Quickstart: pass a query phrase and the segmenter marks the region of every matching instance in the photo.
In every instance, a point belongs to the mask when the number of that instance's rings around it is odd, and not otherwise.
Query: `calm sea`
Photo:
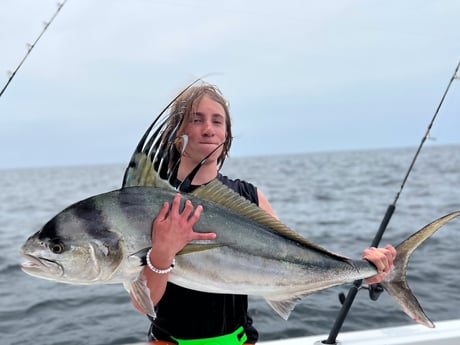
[[[95,345],[122,344],[145,341],[148,321],[132,307],[128,295],[121,286],[79,286],[62,284],[30,277],[18,269],[22,260],[17,251],[28,236],[39,229],[46,221],[69,204],[89,196],[120,187],[124,165],[111,165],[12,170],[0,170],[1,190],[0,199],[0,344],[22,344],[57,345],[86,344]],[[269,199],[281,219],[299,233],[319,244],[348,256],[359,258],[362,249],[369,245],[389,204],[393,202],[415,151],[414,147],[405,149],[304,154],[300,155],[245,158],[230,158],[223,172],[232,177],[244,178],[257,185]],[[433,220],[454,210],[460,210],[460,146],[428,146],[423,149],[397,205],[396,211],[385,234],[382,244],[391,243],[396,244],[413,232]],[[437,233],[412,255],[409,267],[408,281],[426,312],[435,322],[460,317],[460,277],[458,265],[460,258],[460,220],[455,220]],[[267,340],[315,334],[328,333],[340,307],[338,293],[348,291],[348,284],[306,297],[299,303],[288,321],[281,320],[260,298],[250,297],[250,309],[262,340]],[[343,327],[344,331],[408,324],[413,323],[386,294],[374,303],[364,289],[359,294]]]

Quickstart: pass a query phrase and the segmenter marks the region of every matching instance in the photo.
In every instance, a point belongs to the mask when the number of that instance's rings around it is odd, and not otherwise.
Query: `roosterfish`
[[[170,182],[178,168],[169,164],[169,152],[176,138],[176,128],[168,128],[165,114],[172,101],[147,129],[136,148],[126,169],[121,188],[87,198],[65,208],[27,239],[19,252],[28,260],[20,266],[24,272],[35,277],[70,284],[122,284],[136,299],[142,308],[154,317],[155,313],[146,284],[142,277],[142,270],[146,263],[146,254],[151,247],[151,224],[166,200],[170,202],[178,192],[182,194],[182,208],[185,200],[191,200],[194,205],[203,205],[203,212],[194,227],[195,232],[215,232],[217,236],[211,240],[190,242],[176,257],[176,263],[168,278],[173,283],[187,288],[213,293],[243,294],[261,296],[282,318],[287,319],[295,306],[304,296],[338,285],[377,275],[377,268],[367,260],[349,258],[332,252],[306,239],[260,208],[242,197],[216,179],[187,194],[172,186]],[[397,253],[393,269],[381,284],[385,289],[412,319],[428,327],[434,327],[406,282],[406,271],[410,254],[445,223],[460,215],[459,210],[437,219],[409,237],[396,247]],[[184,182],[191,182],[200,164]],[[187,136],[183,138],[186,147]]]

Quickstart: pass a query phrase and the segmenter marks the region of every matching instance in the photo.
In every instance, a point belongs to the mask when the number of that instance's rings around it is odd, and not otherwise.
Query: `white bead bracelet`
[[[153,266],[150,260],[150,256],[152,249],[148,249],[150,250],[147,252],[146,258],[147,266],[154,272],[158,274],[164,274],[168,273],[172,271],[175,265],[175,258],[173,258],[173,260],[170,266],[171,267],[169,267],[165,269],[159,269]]]

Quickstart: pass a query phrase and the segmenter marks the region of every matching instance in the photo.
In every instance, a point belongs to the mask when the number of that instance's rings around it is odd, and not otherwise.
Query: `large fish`
[[[364,260],[353,260],[331,252],[305,239],[255,205],[241,197],[215,179],[190,193],[183,193],[183,201],[190,198],[194,205],[203,204],[203,213],[193,229],[198,232],[216,232],[217,236],[214,240],[193,242],[186,246],[176,257],[176,266],[169,276],[171,282],[188,288],[215,293],[227,293],[263,296],[278,314],[286,319],[298,301],[305,295],[337,285],[375,275],[377,271],[374,265]],[[168,155],[177,128],[168,129],[164,121],[157,125],[158,118],[149,128],[136,149],[125,175],[122,189],[94,196],[70,206],[59,213],[27,240],[21,249],[21,254],[29,260],[22,265],[22,270],[32,276],[72,284],[103,284],[122,283],[136,298],[144,309],[154,316],[154,310],[148,291],[140,273],[145,263],[145,254],[151,246],[151,223],[165,201],[170,201],[178,191],[172,188],[168,181],[175,169],[167,169]],[[406,282],[406,269],[409,256],[421,243],[448,221],[460,215],[460,210],[443,217],[426,226],[396,247],[398,253],[395,262],[395,268],[383,282],[383,286],[409,316],[425,326],[434,327],[433,323],[426,316]]]

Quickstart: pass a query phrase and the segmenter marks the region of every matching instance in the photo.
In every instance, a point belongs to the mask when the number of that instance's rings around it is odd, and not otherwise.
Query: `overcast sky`
[[[187,0],[68,0],[33,50],[0,100],[0,168],[127,162],[137,142],[154,117],[180,89],[195,78],[211,74],[206,80],[219,86],[231,104],[234,140],[232,156],[273,154],[333,150],[386,148],[418,145],[437,107],[460,58],[460,1],[387,0],[383,1],[233,0],[229,1]],[[56,0],[0,0],[0,88],[8,81],[7,70],[14,70],[26,53],[26,44],[34,41],[57,9]],[[428,145],[460,144],[460,79],[453,83],[432,131]]]

